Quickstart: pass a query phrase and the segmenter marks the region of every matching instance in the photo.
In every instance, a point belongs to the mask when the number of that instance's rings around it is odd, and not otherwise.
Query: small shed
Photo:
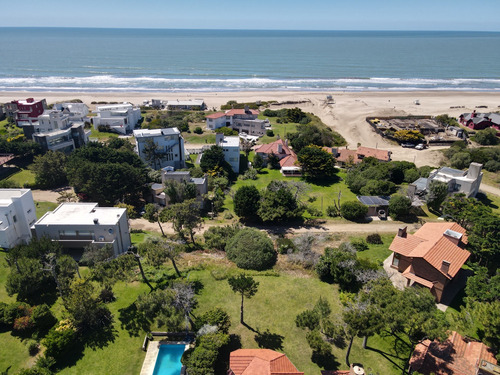
[[[388,215],[388,209],[390,197],[384,196],[357,196],[357,199],[364,205],[368,207],[368,216],[376,217],[376,216],[382,219],[386,219]]]

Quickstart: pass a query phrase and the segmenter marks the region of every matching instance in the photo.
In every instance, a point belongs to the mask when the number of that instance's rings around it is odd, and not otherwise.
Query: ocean
[[[33,91],[160,91],[171,92],[194,91],[246,91],[259,90],[302,91],[453,90],[500,91],[500,32],[344,31],[286,31],[216,30],[109,29],[75,28],[0,28],[0,91],[28,90]]]

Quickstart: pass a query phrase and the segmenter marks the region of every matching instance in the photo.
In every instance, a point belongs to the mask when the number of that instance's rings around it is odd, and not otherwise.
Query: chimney
[[[94,224],[98,224],[99,223],[98,218],[94,218],[93,220]]]
[[[445,274],[448,274],[451,263],[445,260],[443,260],[442,263],[441,267],[441,271]]]
[[[248,105],[245,105],[244,109],[245,113],[248,113],[246,114],[250,113],[250,110]]]
[[[28,98],[27,101],[27,103],[33,103],[34,102],[34,98]]]
[[[483,165],[478,163],[472,162],[469,167],[468,171],[467,172],[467,178],[472,179],[477,179],[481,173],[482,167]]]
[[[278,154],[281,154],[283,150],[282,149],[282,145],[280,142],[277,146],[278,150]]]
[[[221,133],[217,133],[216,136],[216,144],[217,146],[221,146],[223,142],[224,138],[224,135]]]
[[[285,139],[285,146],[288,147],[288,139]]]
[[[406,227],[402,227],[398,229],[398,237],[405,238],[407,237],[407,227],[405,226]]]

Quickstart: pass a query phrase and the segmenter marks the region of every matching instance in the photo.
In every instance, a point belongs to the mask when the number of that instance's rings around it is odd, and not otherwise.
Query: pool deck
[[[140,375],[151,375],[153,374],[157,358],[160,346],[163,345],[170,344],[183,345],[187,345],[191,344],[188,342],[182,342],[168,341],[162,340],[160,341],[149,341],[146,356],[141,370]]]

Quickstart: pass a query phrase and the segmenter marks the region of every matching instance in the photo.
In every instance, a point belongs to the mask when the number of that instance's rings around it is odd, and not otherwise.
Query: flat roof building
[[[91,244],[95,244],[101,247],[109,243],[113,248],[115,257],[120,254],[126,252],[131,245],[131,240],[127,216],[125,208],[109,207],[98,207],[98,203],[62,203],[53,211],[49,211],[36,222],[31,228],[33,235],[40,238],[45,236],[59,242],[63,248],[70,249],[82,249]]]
[[[31,238],[31,234],[30,227],[36,222],[36,210],[31,190],[29,189],[0,189],[0,248],[9,249],[20,244],[25,244],[29,242]]]

